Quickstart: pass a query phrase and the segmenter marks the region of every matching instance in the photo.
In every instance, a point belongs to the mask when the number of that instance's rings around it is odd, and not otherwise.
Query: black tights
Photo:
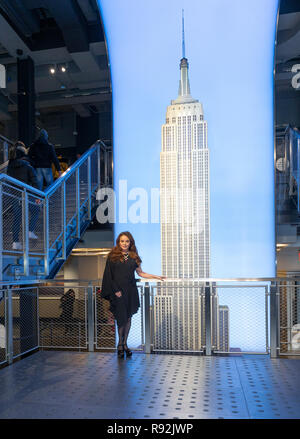
[[[128,336],[131,326],[131,318],[130,316],[124,326],[118,327],[118,331],[119,339],[118,346],[125,345],[123,346],[127,346],[127,340]]]

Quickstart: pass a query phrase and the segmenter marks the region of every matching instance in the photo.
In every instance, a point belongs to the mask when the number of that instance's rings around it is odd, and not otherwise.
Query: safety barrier
[[[179,279],[162,282],[137,282],[141,308],[133,317],[128,343],[131,349],[145,353],[169,353],[215,355],[270,354],[272,358],[282,355],[300,355],[299,334],[300,315],[298,279],[278,279],[205,279],[193,280]],[[69,280],[45,281],[40,280],[21,287],[16,282],[4,284],[0,292],[0,364],[10,363],[20,356],[36,349],[73,349],[83,351],[114,351],[118,342],[117,330],[113,316],[109,309],[109,302],[101,297],[100,281]]]
[[[278,337],[280,341],[279,349],[280,355],[297,355],[300,351],[300,287],[299,282],[292,279],[282,281],[278,284],[279,308],[280,320]]]
[[[43,192],[4,174],[0,174],[0,272],[3,281],[49,278],[53,278],[82,234],[91,222],[97,207],[96,194],[101,185],[101,179],[106,178],[108,151],[102,141],[98,141],[88,150],[59,178]],[[100,175],[102,166],[104,174]]]

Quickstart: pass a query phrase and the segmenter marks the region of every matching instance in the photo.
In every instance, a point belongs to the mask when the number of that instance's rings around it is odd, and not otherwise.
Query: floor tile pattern
[[[272,359],[268,356],[209,357],[188,355],[147,355],[135,352],[131,358],[118,360],[115,353],[84,352],[41,351],[0,370],[0,419],[128,419],[132,418],[139,419],[219,419],[300,419],[300,359]]]

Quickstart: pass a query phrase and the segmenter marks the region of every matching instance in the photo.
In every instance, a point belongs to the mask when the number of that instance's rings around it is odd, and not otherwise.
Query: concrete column
[[[29,56],[25,59],[18,58],[17,65],[18,100],[18,139],[24,142],[27,148],[31,145],[34,140],[35,136],[35,79],[34,62]]]

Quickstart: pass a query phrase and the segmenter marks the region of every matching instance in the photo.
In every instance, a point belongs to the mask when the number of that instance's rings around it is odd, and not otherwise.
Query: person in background
[[[38,183],[36,171],[29,163],[27,159],[27,151],[24,143],[18,140],[9,151],[9,162],[6,174],[29,185],[38,188]],[[22,218],[22,200],[16,196],[11,197],[12,202],[13,218],[12,226],[13,240],[13,250],[22,250],[22,245],[19,241],[19,237]],[[30,204],[29,238],[34,239],[38,238],[34,231],[38,216],[39,207],[30,202]],[[39,204],[40,200],[36,199],[36,204]]]
[[[69,166],[67,162],[67,159],[63,158],[63,157],[61,154],[56,157],[58,158],[61,170],[62,173],[66,171],[67,170]],[[58,177],[59,179],[60,174],[57,170],[54,163],[52,163],[52,171],[54,179],[55,181]]]
[[[60,307],[62,308],[62,312],[60,318],[63,320],[65,328],[65,335],[71,331],[72,330],[74,301],[75,301],[75,293],[73,289],[70,289],[61,297],[60,302]]]
[[[53,177],[51,165],[54,163],[55,167],[59,174],[60,177],[61,173],[61,168],[55,152],[54,146],[48,142],[48,134],[46,130],[42,129],[37,139],[31,146],[29,150],[29,159],[33,161],[36,172],[37,170],[38,188],[42,191],[45,183],[45,187],[50,186],[53,182]]]

